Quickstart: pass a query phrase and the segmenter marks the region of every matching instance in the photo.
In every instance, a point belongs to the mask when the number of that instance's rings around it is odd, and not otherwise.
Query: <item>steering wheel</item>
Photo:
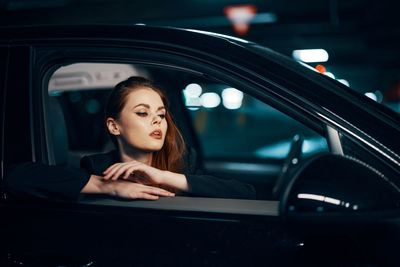
[[[292,173],[293,167],[297,166],[301,160],[302,146],[304,142],[304,138],[302,135],[296,134],[293,138],[291,143],[290,146],[289,152],[283,163],[280,175],[278,177],[272,190],[273,198],[278,199],[284,186],[290,177],[291,173]]]

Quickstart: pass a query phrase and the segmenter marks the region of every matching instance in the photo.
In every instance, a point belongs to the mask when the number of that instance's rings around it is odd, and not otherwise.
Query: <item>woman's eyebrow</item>
[[[133,107],[133,109],[140,106],[144,106],[145,108],[150,109],[150,105],[142,103],[138,104],[137,105]],[[166,108],[163,106],[159,106],[161,107],[158,107],[157,111],[158,111]]]
[[[148,109],[150,109],[150,106],[148,104],[140,103],[141,104],[137,104],[137,105],[133,107],[133,109],[139,106],[143,106],[147,108]]]

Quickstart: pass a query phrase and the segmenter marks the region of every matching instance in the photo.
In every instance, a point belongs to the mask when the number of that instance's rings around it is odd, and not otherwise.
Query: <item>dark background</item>
[[[398,1],[381,0],[377,1],[347,0],[264,0],[246,1],[224,0],[189,0],[185,1],[169,0],[138,1],[126,0],[0,0],[0,25],[65,24],[127,24],[144,23],[150,25],[164,25],[198,29],[232,35],[256,42],[289,56],[294,49],[322,48],[328,51],[330,57],[328,62],[322,64],[339,79],[347,79],[351,88],[361,92],[374,92],[378,94],[378,101],[395,101],[395,110],[400,98],[400,24]],[[239,35],[234,31],[231,23],[225,15],[224,10],[228,5],[250,4],[256,7],[258,16],[252,21],[248,32],[244,35]],[[276,18],[275,22],[262,21],[261,14],[273,14]],[[317,62],[309,65],[316,66]]]

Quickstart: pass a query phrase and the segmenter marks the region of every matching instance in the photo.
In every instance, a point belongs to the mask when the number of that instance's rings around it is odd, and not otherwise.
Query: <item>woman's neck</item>
[[[119,155],[122,162],[128,162],[133,160],[141,162],[148,165],[151,165],[153,153],[151,152],[146,152],[134,150],[131,149],[127,150],[123,148],[120,147],[119,151]]]

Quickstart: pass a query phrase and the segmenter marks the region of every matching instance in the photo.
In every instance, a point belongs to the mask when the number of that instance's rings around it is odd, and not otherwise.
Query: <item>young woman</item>
[[[108,153],[82,157],[81,166],[92,174],[89,183],[83,188],[82,193],[103,193],[110,194],[125,198],[157,199],[161,196],[172,196],[176,193],[186,195],[210,197],[239,198],[255,198],[255,189],[250,185],[231,180],[222,179],[202,173],[195,163],[195,154],[191,151],[187,151],[184,141],[168,110],[168,104],[165,93],[151,81],[142,77],[132,77],[117,84],[110,96],[106,108],[106,125],[109,133],[117,149]]]

